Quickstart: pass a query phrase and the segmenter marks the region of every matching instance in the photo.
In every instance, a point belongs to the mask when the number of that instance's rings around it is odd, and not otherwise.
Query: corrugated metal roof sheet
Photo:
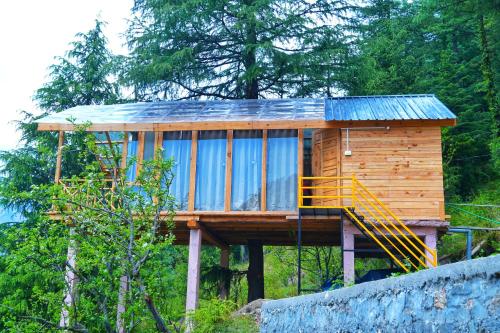
[[[456,117],[446,106],[433,95],[388,95],[386,96],[365,96],[343,97],[329,98],[325,100],[325,120],[330,121],[381,120],[418,120],[422,119],[429,120],[455,119]]]
[[[234,100],[210,101],[166,101],[109,105],[100,105],[78,106],[59,113],[54,113],[37,121],[41,123],[69,124],[68,118],[74,119],[78,123],[106,124],[123,123],[127,124],[150,123],[214,122],[225,121],[267,121],[316,120],[339,121],[374,120],[409,120],[428,119],[432,120],[447,119],[455,119],[455,115],[433,95],[395,95],[393,96],[362,96],[356,97],[287,99]]]

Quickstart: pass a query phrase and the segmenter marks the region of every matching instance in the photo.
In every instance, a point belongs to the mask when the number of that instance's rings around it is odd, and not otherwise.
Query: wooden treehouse
[[[174,232],[177,244],[189,244],[189,264],[187,302],[187,310],[197,307],[201,243],[222,248],[221,265],[228,267],[229,245],[252,244],[276,245],[340,246],[343,252],[344,278],[346,282],[354,281],[354,257],[386,257],[403,270],[437,266],[436,242],[440,233],[446,231],[448,224],[445,220],[441,141],[441,127],[455,125],[455,115],[433,95],[406,95],[401,96],[377,96],[316,99],[236,100],[230,101],[168,101],[99,106],[78,106],[39,120],[38,129],[46,131],[60,131],[59,145],[64,145],[63,132],[75,129],[67,119],[71,118],[80,123],[90,122],[89,131],[123,133],[123,159],[136,155],[138,163],[152,158],[157,147],[162,147],[165,158],[174,158],[176,176],[170,189],[178,201]],[[135,172],[132,168],[129,177],[133,179]]]

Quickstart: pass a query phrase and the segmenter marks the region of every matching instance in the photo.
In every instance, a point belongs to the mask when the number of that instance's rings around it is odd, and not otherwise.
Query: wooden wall
[[[352,152],[352,156],[344,156],[344,152],[347,148],[347,139],[346,130],[330,129],[316,131],[314,135],[313,156],[313,170],[315,175],[331,176],[338,175],[349,176],[353,174],[373,193],[383,202],[389,206],[400,218],[408,220],[423,219],[421,220],[437,219],[444,220],[444,198],[441,145],[441,127],[398,127],[387,129],[357,129],[349,131],[349,148]]]

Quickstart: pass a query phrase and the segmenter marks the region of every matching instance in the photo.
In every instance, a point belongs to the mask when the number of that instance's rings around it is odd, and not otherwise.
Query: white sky
[[[121,35],[125,31],[133,0],[0,0],[0,134],[0,150],[10,149],[18,146],[19,136],[12,121],[20,117],[18,111],[23,110],[31,112],[38,112],[36,105],[31,101],[35,91],[46,81],[48,72],[47,67],[54,63],[54,57],[63,55],[69,48],[69,43],[73,41],[76,33],[89,31],[94,25],[95,18],[100,18],[108,23],[104,31],[110,43],[110,49],[117,54],[126,54],[126,49],[123,45],[125,40]]]

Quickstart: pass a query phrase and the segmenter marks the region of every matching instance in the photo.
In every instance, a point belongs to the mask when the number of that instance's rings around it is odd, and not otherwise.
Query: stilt
[[[344,282],[345,285],[353,284],[355,282],[354,259],[354,234],[351,229],[351,228],[347,226],[343,223],[342,229],[342,234],[343,240],[342,244],[343,248],[343,260]]]
[[[264,298],[264,279],[263,246],[261,240],[248,240],[249,256],[249,266],[247,275],[248,287],[248,303],[254,300]]]
[[[229,294],[230,282],[228,278],[228,274],[224,274],[222,278],[219,282],[219,298],[224,300],[229,298]],[[229,268],[229,262],[230,248],[228,247],[226,248],[221,248],[220,260],[220,264],[221,268],[225,269],[225,273],[226,273]]]
[[[126,310],[126,296],[128,289],[128,277],[123,275],[120,279],[120,284],[118,297],[117,314],[117,332],[120,333],[125,333],[125,325],[123,316]]]
[[[76,242],[73,238],[74,233],[74,229],[71,227],[69,234],[70,239],[69,242],[67,256],[67,263],[65,277],[65,291],[59,326],[62,327],[68,327],[70,323],[69,309],[75,304],[76,290],[78,279],[77,275],[75,274],[77,249],[76,248]]]
[[[436,250],[437,248],[437,229],[435,228],[429,228],[426,233],[425,238],[425,245],[431,249]],[[426,260],[426,265],[429,267],[433,267],[433,263],[427,259]],[[431,258],[432,258],[432,256],[426,249],[426,257]]]
[[[301,210],[299,207],[298,217],[297,234],[297,248],[298,252],[297,261],[297,292],[299,296],[301,293],[302,288],[301,283],[301,266],[302,236],[302,217]]]
[[[198,305],[199,295],[200,273],[200,254],[202,242],[202,233],[201,229],[191,229],[190,232],[189,249],[188,270],[187,285],[186,308],[186,312],[192,311],[196,309]]]

